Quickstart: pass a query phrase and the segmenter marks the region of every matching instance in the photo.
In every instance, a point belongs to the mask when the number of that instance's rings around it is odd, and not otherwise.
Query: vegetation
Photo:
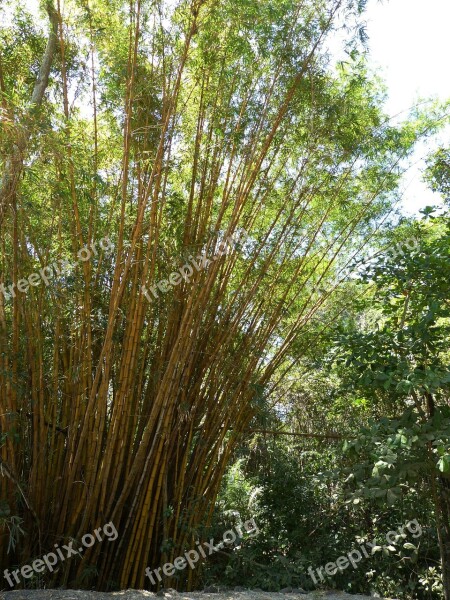
[[[73,586],[112,589],[149,586],[145,570],[171,561],[236,521],[235,511],[256,519],[260,533],[218,553],[202,567],[164,576],[163,585],[190,589],[206,581],[278,589],[286,585],[315,587],[308,572],[350,551],[357,541],[377,541],[374,557],[356,569],[347,569],[322,584],[352,591],[377,591],[405,598],[450,598],[450,437],[448,336],[449,326],[449,211],[427,208],[420,220],[403,219],[396,210],[400,177],[417,142],[435,133],[446,121],[447,106],[429,102],[397,124],[383,110],[384,87],[365,65],[362,0],[182,0],[178,2],[101,0],[42,1],[39,21],[17,0],[3,4],[0,61],[0,565],[12,569],[40,558],[59,544],[79,544],[84,535],[111,521],[118,531],[117,541],[92,547],[23,583],[35,586]],[[447,148],[430,157],[426,179],[448,204],[450,180]],[[383,535],[416,518],[424,531],[416,545],[402,538],[384,548]],[[334,66],[325,42],[345,22],[348,59]],[[375,257],[361,264],[366,252]]]

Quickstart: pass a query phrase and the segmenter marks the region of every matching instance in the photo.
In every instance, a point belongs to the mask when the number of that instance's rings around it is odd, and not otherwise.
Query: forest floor
[[[276,600],[367,600],[370,596],[358,595],[351,595],[344,592],[332,591],[315,591],[307,594],[254,591],[249,590],[243,591],[228,590],[217,593],[197,592],[186,593],[164,592],[164,598],[168,600]],[[143,600],[152,598],[156,600],[163,597],[163,593],[155,594],[147,591],[129,590],[111,593],[71,590],[18,590],[7,592],[0,592],[0,600]]]

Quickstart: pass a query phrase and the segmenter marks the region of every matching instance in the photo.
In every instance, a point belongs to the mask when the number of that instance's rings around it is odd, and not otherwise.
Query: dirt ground
[[[371,597],[360,595],[350,595],[344,592],[328,591],[317,591],[306,594],[296,593],[280,593],[248,590],[242,591],[230,590],[217,593],[211,593],[203,591],[186,593],[172,591],[160,592],[156,594],[147,591],[127,590],[111,593],[83,591],[77,590],[16,590],[18,591],[0,592],[0,600],[143,600],[147,599],[162,600],[163,596],[167,600],[298,600],[366,600]]]

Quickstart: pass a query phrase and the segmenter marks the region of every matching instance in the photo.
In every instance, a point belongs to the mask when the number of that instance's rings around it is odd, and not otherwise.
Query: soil
[[[0,600],[147,600],[164,600],[212,600],[367,600],[372,597],[361,595],[351,595],[344,592],[330,591],[315,591],[306,594],[296,590],[283,593],[268,592],[252,590],[239,591],[231,590],[217,592],[201,591],[188,593],[178,592],[173,590],[155,593],[136,590],[127,590],[111,593],[74,590],[67,590],[50,589],[46,590],[23,590],[0,592]]]

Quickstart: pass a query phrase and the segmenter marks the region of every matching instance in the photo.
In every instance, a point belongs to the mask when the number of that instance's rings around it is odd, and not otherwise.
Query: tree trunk
[[[437,530],[442,566],[442,576],[445,600],[450,600],[450,478],[440,473],[439,473],[436,481],[433,476],[433,488],[435,503]],[[435,403],[432,394],[426,394],[428,416],[431,418],[435,415]]]
[[[442,565],[442,575],[444,591],[444,596],[445,600],[450,600],[450,479],[439,474],[437,490],[436,501],[438,511],[437,518],[438,535]]]
[[[8,208],[11,204],[16,192],[18,182],[23,169],[24,154],[26,150],[31,133],[31,124],[33,116],[37,108],[41,105],[48,83],[51,68],[56,48],[58,22],[56,13],[50,0],[47,1],[47,10],[51,26],[47,43],[38,76],[33,89],[29,110],[25,120],[25,124],[16,134],[16,140],[10,157],[5,160],[5,166],[3,175],[0,184],[0,228]]]

